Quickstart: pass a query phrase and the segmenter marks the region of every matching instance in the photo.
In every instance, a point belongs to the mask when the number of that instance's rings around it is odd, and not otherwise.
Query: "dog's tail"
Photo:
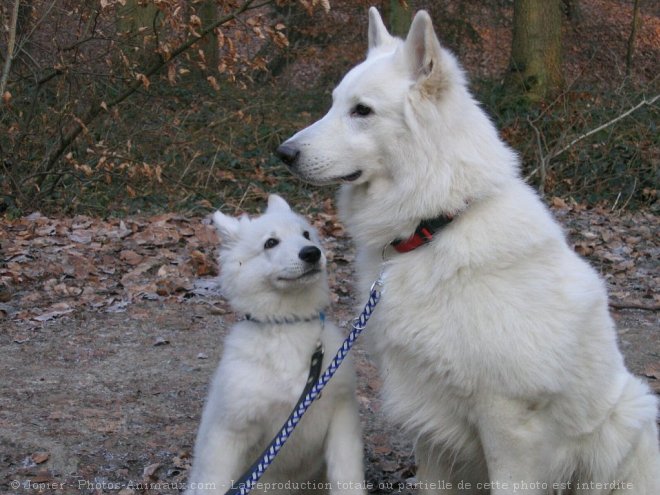
[[[612,494],[656,495],[660,493],[660,450],[658,446],[657,411],[657,400],[646,384],[636,377],[630,376],[617,403],[612,410],[608,418],[598,431],[594,432],[596,436],[593,448],[588,449],[590,453],[590,459],[583,459],[589,475],[582,479],[589,479],[596,482],[607,483]]]

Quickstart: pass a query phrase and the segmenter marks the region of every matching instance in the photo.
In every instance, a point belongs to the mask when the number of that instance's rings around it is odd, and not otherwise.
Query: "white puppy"
[[[494,126],[468,92],[465,76],[454,57],[440,45],[427,12],[417,13],[405,41],[390,36],[375,8],[370,9],[368,57],[348,73],[334,92],[332,107],[323,118],[286,141],[276,152],[298,176],[314,184],[343,183],[339,199],[340,214],[356,243],[361,292],[365,294],[384,263],[385,290],[367,331],[384,380],[385,410],[409,432],[416,445],[419,486],[429,492],[513,494],[562,493],[660,495],[660,467],[656,423],[656,399],[645,384],[628,372],[618,349],[605,289],[596,272],[569,247],[559,226],[531,188],[520,179],[518,158],[501,140]]]
[[[222,358],[210,389],[197,439],[188,494],[225,493],[258,457],[281,427],[292,410],[308,379],[311,358],[320,339],[325,349],[324,370],[344,339],[336,326],[323,320],[320,314],[329,304],[329,292],[325,268],[326,262],[316,232],[277,195],[270,195],[266,214],[250,220],[247,216],[236,219],[216,211],[213,219],[222,237],[220,257],[222,291],[234,310],[247,316],[232,328],[225,342]],[[364,493],[363,453],[352,364],[349,360],[344,363],[318,400],[310,408],[253,493],[285,494],[294,493]]]

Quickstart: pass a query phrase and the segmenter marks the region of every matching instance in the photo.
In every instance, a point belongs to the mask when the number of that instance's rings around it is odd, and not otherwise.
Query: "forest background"
[[[457,54],[468,71],[473,91],[497,125],[503,138],[521,153],[524,176],[548,196],[620,208],[656,205],[660,137],[657,130],[660,46],[660,4],[651,1],[573,0],[538,2],[524,0],[452,1],[439,2],[279,0],[245,1],[111,0],[76,2],[61,0],[6,0],[0,4],[0,67],[0,210],[14,218],[37,210],[62,214],[86,213],[101,217],[143,212],[181,211],[205,213],[216,207],[248,211],[270,191],[279,191],[314,212],[332,192],[310,188],[291,178],[271,151],[290,134],[323,114],[330,104],[330,91],[344,72],[365,56],[367,6],[379,6],[394,32],[405,34],[411,11],[429,9],[442,42]],[[534,86],[538,74],[524,74],[533,64],[520,68],[517,61],[527,46],[550,73],[540,93]]]

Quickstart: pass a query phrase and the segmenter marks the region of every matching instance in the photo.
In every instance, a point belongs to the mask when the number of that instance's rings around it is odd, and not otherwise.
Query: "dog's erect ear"
[[[222,238],[223,244],[228,245],[235,242],[238,238],[240,227],[240,221],[237,219],[224,214],[217,210],[213,215],[213,221]]]
[[[277,211],[286,212],[290,212],[291,209],[288,203],[280,196],[276,194],[271,194],[268,198],[267,212],[273,212]]]
[[[426,11],[420,10],[415,16],[412,23],[404,44],[404,51],[408,66],[414,79],[426,86],[430,86],[432,82],[438,84],[435,90],[442,89],[441,81],[447,76],[443,73],[442,62],[443,55],[442,49],[433,28],[431,17]]]
[[[370,7],[369,12],[368,43],[368,55],[373,52],[376,48],[392,44],[396,39],[390,35],[378,11],[375,7]]]

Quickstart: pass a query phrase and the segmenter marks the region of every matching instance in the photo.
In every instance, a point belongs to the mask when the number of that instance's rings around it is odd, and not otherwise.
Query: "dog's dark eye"
[[[279,240],[275,238],[271,238],[267,239],[264,245],[265,250],[266,249],[270,249],[278,245],[279,244]]]
[[[370,115],[373,111],[370,107],[363,104],[357,104],[352,111],[351,114],[354,115],[358,116],[363,117]]]
[[[303,237],[308,240],[310,240],[310,235],[309,231],[304,231],[303,233]]]

